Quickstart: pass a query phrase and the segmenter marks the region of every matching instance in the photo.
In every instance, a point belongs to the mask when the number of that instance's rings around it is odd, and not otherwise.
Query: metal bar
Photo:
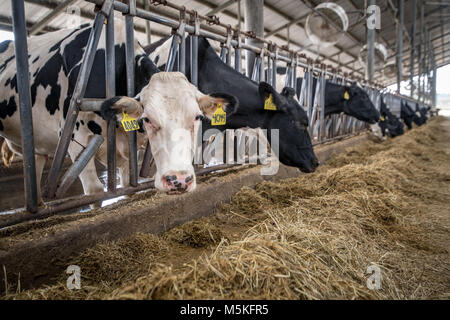
[[[103,5],[102,10],[96,14],[93,26],[88,40],[75,87],[71,101],[67,112],[65,124],[57,147],[47,181],[47,188],[46,192],[47,196],[51,198],[54,197],[62,165],[68,148],[79,111],[79,106],[83,98],[96,52],[99,40],[107,13],[109,13],[112,4],[112,0],[106,0]]]
[[[86,195],[61,202],[54,205],[50,205],[45,208],[40,210],[35,214],[17,213],[17,218],[7,220],[6,222],[0,223],[0,230],[29,220],[34,220],[43,219],[56,214],[59,212],[70,210],[90,204],[115,198],[122,196],[131,194],[142,191],[154,189],[154,180],[145,182],[136,187],[126,187],[118,189],[114,192],[109,192],[86,196]],[[233,168],[241,165],[236,164],[232,165],[225,165],[203,168],[196,171],[196,176],[202,176],[216,171],[220,171]]]
[[[411,43],[410,64],[410,86],[411,86],[410,90],[410,94],[411,98],[413,97],[414,93],[414,87],[413,83],[414,73],[415,50],[415,41],[417,14],[417,4],[418,0],[414,0],[413,7],[412,28]]]
[[[43,29],[54,19],[60,14],[69,6],[76,2],[78,0],[67,0],[57,5],[58,6],[47,14],[47,15],[37,22],[30,28],[29,33],[30,36],[36,34]]]
[[[214,9],[210,11],[205,15],[207,16],[212,16],[217,14],[221,12],[236,2],[238,0],[230,0],[218,6]]]
[[[367,65],[366,78],[370,84],[372,84],[374,80],[374,66],[375,50],[374,46],[375,40],[375,29],[373,28],[368,28],[367,33],[367,56],[366,67]],[[369,0],[369,6],[374,6],[377,2],[374,0]]]
[[[320,128],[319,141],[321,141],[326,138],[326,133],[325,112],[325,100],[326,78],[324,74],[323,74],[319,77],[318,81],[320,81],[320,106],[319,104],[320,110]]]
[[[198,36],[194,35],[192,36],[191,37],[191,69],[191,83],[198,87]]]
[[[145,20],[145,26],[147,42],[147,45],[150,45],[151,43],[151,27],[150,22],[149,20]],[[149,5],[149,1],[147,0],[142,0],[144,3],[144,9],[147,11],[151,10],[150,9]]]
[[[111,11],[108,17],[106,28],[105,46],[106,64],[105,68],[106,72],[106,98],[113,98],[116,94],[115,77],[115,53],[114,30],[114,10]],[[107,123],[107,189],[112,192],[116,190],[117,185],[116,168],[116,120],[109,120]]]
[[[185,59],[186,51],[186,43],[185,28],[185,24],[184,19],[178,28],[178,32],[180,39],[178,55],[179,63],[179,72],[186,74],[186,63]]]
[[[56,197],[60,198],[64,196],[70,187],[75,181],[98,150],[103,142],[104,142],[104,138],[100,135],[95,135],[89,143],[85,150],[81,154],[78,158],[69,169],[64,176],[60,185],[56,193]]]
[[[174,68],[174,66],[178,50],[178,47],[180,39],[178,34],[174,34],[173,37],[170,50],[169,53],[168,59],[166,65],[165,71],[168,72],[172,71]]]
[[[17,80],[17,86],[19,97],[20,116],[21,126],[21,138],[23,158],[23,169],[26,207],[29,212],[34,213],[38,211],[38,205],[37,184],[35,162],[32,110],[29,80],[28,51],[26,29],[26,25],[23,0],[11,0],[13,27],[15,41],[14,45],[16,58]]]
[[[398,27],[397,34],[397,42],[398,40],[397,49],[397,92],[400,93],[400,88],[403,76],[403,64],[402,60],[403,48],[403,39],[404,17],[404,0],[398,0],[399,9],[399,19],[397,29]]]
[[[126,43],[125,47],[126,51],[126,60],[127,82],[127,95],[130,97],[134,97],[135,93],[134,76],[135,71],[134,52],[134,28],[133,16],[130,14],[125,16],[126,38]],[[129,171],[130,185],[134,187],[138,186],[138,172],[137,149],[137,135],[136,131],[128,131],[129,151]],[[135,0],[129,0],[131,4]]]

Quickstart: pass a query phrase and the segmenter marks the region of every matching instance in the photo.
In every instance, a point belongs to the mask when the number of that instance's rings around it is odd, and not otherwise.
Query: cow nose
[[[192,187],[194,180],[194,176],[186,172],[182,171],[183,172],[170,172],[162,176],[163,185],[166,191],[170,194],[177,194],[181,193],[188,192],[192,189]]]

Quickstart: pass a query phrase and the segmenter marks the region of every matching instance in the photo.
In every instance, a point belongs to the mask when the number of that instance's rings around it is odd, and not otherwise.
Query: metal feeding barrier
[[[221,23],[218,18],[201,16],[196,12],[166,1],[154,0],[150,3],[165,5],[180,12],[179,20],[170,19],[136,7],[136,0],[129,0],[125,3],[111,0],[85,0],[96,5],[96,12],[65,122],[47,179],[45,194],[50,199],[61,198],[82,171],[104,141],[101,137],[94,139],[66,173],[60,183],[61,171],[79,112],[98,111],[103,99],[85,99],[84,95],[103,28],[106,33],[105,57],[106,61],[106,98],[114,97],[116,92],[115,84],[114,19],[114,11],[125,15],[127,96],[135,97],[134,78],[134,18],[138,17],[150,22],[161,24],[173,28],[173,38],[165,71],[172,71],[176,67],[181,72],[186,73],[185,58],[186,34],[191,35],[191,78],[194,85],[198,85],[198,36],[221,42],[220,58],[230,66],[234,50],[234,68],[241,73],[242,50],[249,50],[256,54],[251,79],[256,82],[265,81],[275,86],[277,77],[277,64],[286,62],[287,72],[285,85],[297,89],[297,67],[303,67],[305,71],[299,102],[305,109],[310,120],[309,130],[315,145],[361,132],[366,125],[344,114],[325,117],[325,88],[327,79],[336,83],[344,84],[363,79],[351,79],[351,75],[346,74],[342,75],[331,67],[321,64],[314,64],[312,60],[285,47],[279,47],[273,43],[257,37],[250,32],[245,32]],[[148,142],[139,174],[138,165],[136,131],[128,132],[130,185],[118,189],[116,183],[116,122],[111,120],[107,125],[107,193],[75,198],[39,209],[37,203],[37,193],[34,162],[33,132],[28,73],[26,28],[24,14],[24,0],[11,0],[14,31],[16,43],[16,55],[22,129],[26,208],[35,218],[94,203],[99,201],[154,188],[153,180],[139,183],[138,177],[148,177],[152,161],[152,156]],[[242,37],[257,39],[262,43],[262,48],[249,45],[242,41]],[[223,166],[200,169],[196,174],[205,174],[231,166]],[[365,85],[375,92],[379,91],[380,85]],[[317,82],[316,91],[312,92],[314,78]],[[265,63],[267,63],[267,80],[265,76]]]

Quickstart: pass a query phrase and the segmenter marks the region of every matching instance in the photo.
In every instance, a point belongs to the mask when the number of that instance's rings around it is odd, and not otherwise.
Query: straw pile
[[[449,298],[450,284],[449,226],[450,218],[450,155],[442,150],[443,142],[450,137],[450,125],[439,117],[423,127],[411,131],[399,138],[378,144],[370,142],[335,157],[315,173],[275,183],[267,182],[259,184],[255,189],[244,188],[227,204],[222,205],[213,216],[178,227],[160,236],[139,234],[129,239],[97,245],[69,262],[80,265],[82,274],[82,289],[72,292],[65,288],[66,275],[62,275],[57,284],[12,295],[8,298],[57,299],[83,299],[88,298],[119,299],[398,299]],[[366,284],[368,278],[367,267],[375,265],[381,269],[381,290],[370,290]]]

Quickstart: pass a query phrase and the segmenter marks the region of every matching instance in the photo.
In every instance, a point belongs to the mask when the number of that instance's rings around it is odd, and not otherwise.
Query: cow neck
[[[236,114],[257,116],[259,114],[263,115],[263,109],[264,103],[259,93],[259,87],[257,83],[249,79],[231,67],[223,63],[214,50],[205,39],[199,37],[199,90],[206,94],[217,92],[226,92],[237,97],[239,101],[239,107]]]

